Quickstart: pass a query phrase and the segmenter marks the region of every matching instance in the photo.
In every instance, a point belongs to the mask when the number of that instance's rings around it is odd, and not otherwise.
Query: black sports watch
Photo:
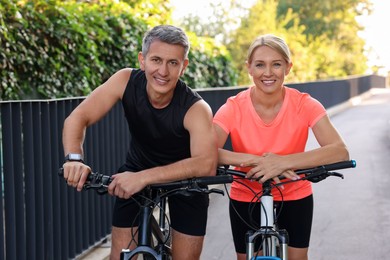
[[[65,162],[72,161],[84,162],[83,157],[83,155],[79,154],[70,153],[66,155],[65,158]]]

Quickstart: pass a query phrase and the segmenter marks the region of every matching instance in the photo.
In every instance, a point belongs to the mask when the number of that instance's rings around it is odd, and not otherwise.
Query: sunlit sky
[[[384,67],[380,70],[380,74],[385,75],[390,71],[390,38],[387,32],[389,30],[390,22],[390,0],[370,0],[373,4],[373,11],[369,16],[359,17],[358,21],[365,27],[365,31],[360,32],[360,36],[366,40],[366,48],[371,50],[368,55],[369,59],[368,65],[370,66],[375,65]],[[209,6],[209,2],[223,2],[223,0],[170,0],[174,7],[173,18],[177,19],[190,13],[206,16],[211,13]],[[256,0],[246,0],[245,2],[249,4],[254,2]]]
[[[383,65],[384,67],[382,73],[390,71],[390,39],[387,32],[388,32],[390,23],[390,1],[386,0],[370,0],[373,4],[373,11],[371,15],[367,17],[361,17],[358,21],[362,23],[365,27],[365,31],[361,32],[361,37],[366,40],[367,48],[372,48],[369,57],[369,65]]]

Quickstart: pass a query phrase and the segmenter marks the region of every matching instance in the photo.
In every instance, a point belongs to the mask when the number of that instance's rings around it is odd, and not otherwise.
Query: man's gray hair
[[[149,51],[151,43],[157,40],[165,43],[183,46],[184,48],[185,54],[184,58],[187,58],[189,53],[190,45],[188,38],[184,31],[180,28],[170,25],[160,25],[155,27],[146,33],[143,39],[142,50],[142,55],[145,57]]]

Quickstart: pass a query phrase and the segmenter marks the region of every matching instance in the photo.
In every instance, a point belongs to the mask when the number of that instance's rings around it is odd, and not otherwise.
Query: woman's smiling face
[[[285,77],[290,71],[292,64],[287,62],[280,53],[270,47],[266,46],[260,46],[256,48],[251,56],[251,61],[247,62],[247,67],[250,74],[256,87],[266,93],[272,93],[277,90],[278,90],[283,86]]]

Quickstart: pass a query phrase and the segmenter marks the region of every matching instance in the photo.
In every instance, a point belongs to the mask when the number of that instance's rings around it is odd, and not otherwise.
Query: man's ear
[[[183,67],[181,71],[180,75],[181,77],[184,73],[189,63],[189,62],[188,58],[186,58],[183,63]]]
[[[145,70],[144,58],[142,52],[139,52],[138,55],[138,59],[141,70],[145,71],[143,70]]]

